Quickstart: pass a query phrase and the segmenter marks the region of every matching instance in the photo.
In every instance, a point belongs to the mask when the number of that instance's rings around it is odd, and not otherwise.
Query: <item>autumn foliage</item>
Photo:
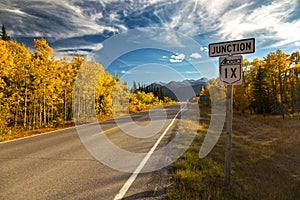
[[[290,55],[278,50],[276,52],[272,52],[262,59],[256,58],[251,61],[244,59],[243,62],[243,84],[241,85],[234,86],[234,94],[233,98],[234,108],[236,111],[263,114],[279,114],[283,117],[288,114],[300,113],[300,51],[294,52]],[[220,87],[217,79],[213,79],[209,81],[205,90],[205,94],[209,97],[211,95],[210,92],[214,92],[217,87],[218,89],[214,95],[219,94],[218,90],[225,89]]]
[[[8,41],[0,40],[0,95],[1,99],[0,104],[0,132],[3,134],[21,129],[26,130],[35,129],[50,126],[55,126],[59,123],[71,119],[71,99],[72,85],[77,71],[82,63],[86,61],[86,58],[81,56],[73,56],[70,62],[65,57],[58,60],[51,56],[52,50],[44,38],[39,40],[34,40],[32,51],[24,45],[14,41]]]
[[[77,115],[86,119],[88,113],[85,113],[87,106],[94,106],[94,111],[98,119],[103,119],[126,113],[139,111],[148,109],[154,104],[161,104],[166,103],[160,101],[151,93],[136,93],[131,95],[127,85],[123,81],[119,81],[117,75],[112,75],[105,71],[102,65],[93,60],[88,62],[87,57],[79,55],[73,55],[70,59],[65,56],[59,59],[51,55],[53,51],[45,39],[36,39],[33,44],[33,48],[31,49],[15,41],[10,41],[0,40],[0,141],[3,135],[13,134],[19,131],[33,130],[48,127],[55,127],[73,120],[72,105],[72,101],[74,92],[80,92],[81,98],[85,100],[78,102]],[[83,96],[88,94],[84,91],[74,91],[75,81],[87,91],[96,85],[93,95]],[[100,75],[95,81],[94,70],[97,70]],[[80,70],[86,70],[86,72],[78,74]]]

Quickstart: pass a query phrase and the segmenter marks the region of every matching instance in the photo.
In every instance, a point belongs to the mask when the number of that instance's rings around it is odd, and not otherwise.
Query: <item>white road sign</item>
[[[255,39],[253,38],[248,38],[250,39],[245,39],[232,41],[216,43],[209,44],[209,57],[214,57],[230,55],[239,54],[244,54],[251,53],[255,52]]]
[[[226,85],[241,85],[242,83],[242,56],[229,56],[225,57],[219,57],[219,73],[220,83]]]
[[[231,156],[231,140],[232,128],[233,106],[233,85],[241,85],[243,80],[242,81],[243,76],[242,71],[242,55],[234,56],[231,55],[241,54],[254,53],[255,51],[255,39],[253,38],[246,39],[216,43],[209,44],[209,57],[219,57],[219,73],[220,85],[227,85],[228,92],[227,93],[227,102],[226,119],[227,117],[226,134],[225,171],[225,184],[229,186],[230,182]],[[220,57],[221,56],[227,56],[225,57]]]

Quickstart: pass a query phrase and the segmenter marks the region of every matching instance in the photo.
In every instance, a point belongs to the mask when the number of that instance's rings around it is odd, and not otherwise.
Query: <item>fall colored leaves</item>
[[[86,119],[86,115],[85,111],[88,106],[94,106],[94,112],[99,120],[100,119],[137,111],[148,109],[154,104],[161,104],[166,103],[161,101],[151,93],[137,92],[132,95],[128,89],[127,84],[119,80],[116,74],[112,76],[104,69],[102,65],[93,60],[88,62],[87,57],[79,55],[73,55],[70,59],[65,56],[58,59],[50,54],[54,51],[47,43],[46,39],[35,39],[33,45],[33,49],[28,48],[23,44],[13,41],[0,40],[0,135],[22,130],[31,130],[46,127],[55,127],[73,119],[72,106],[72,101],[74,92],[82,95],[79,102],[76,114],[81,115]],[[75,80],[84,90],[88,91],[96,85],[93,95],[85,96],[89,93],[74,90],[74,86]],[[95,77],[95,71],[99,72],[99,76]],[[86,72],[82,73],[77,73],[81,70]]]

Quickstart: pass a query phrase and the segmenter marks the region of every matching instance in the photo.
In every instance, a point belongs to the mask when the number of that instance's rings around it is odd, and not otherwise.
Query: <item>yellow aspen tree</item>
[[[30,93],[29,89],[30,85],[30,67],[31,57],[29,51],[25,46],[20,44],[15,41],[8,42],[8,46],[10,54],[13,58],[13,64],[10,70],[10,75],[6,78],[8,78],[9,86],[7,89],[8,93],[8,97],[11,103],[11,109],[13,113],[14,117],[13,122],[14,120],[15,128],[19,125],[26,129],[27,129],[28,117],[28,106],[30,102]]]
[[[123,81],[117,81],[113,89],[112,96],[112,110],[113,116],[119,116],[125,114],[127,114],[129,110],[129,106],[130,92],[128,88],[128,85]],[[115,81],[115,78],[114,79]]]
[[[99,117],[107,117],[112,115],[112,96],[114,87],[116,83],[112,77],[108,72],[103,70],[102,74],[101,75],[97,86],[95,100],[96,98],[96,112]],[[101,64],[99,67],[101,67],[103,68]]]
[[[9,105],[10,107],[9,102],[7,96],[7,87],[9,87],[9,83],[7,82],[8,77],[10,74],[10,69],[13,65],[13,57],[9,55],[9,51],[7,46],[8,44],[9,43],[3,40],[0,40],[0,136],[5,135],[8,131],[8,122],[11,117],[10,114]],[[1,136],[0,139],[2,138]]]
[[[52,77],[52,73],[50,72],[51,66],[50,56],[53,51],[53,49],[48,45],[46,40],[42,38],[43,39],[35,39],[33,45],[34,49],[35,47],[34,54],[34,65],[37,71],[36,76],[37,77],[36,82],[36,86],[38,87],[36,91],[36,95],[38,100],[39,120],[38,118],[39,123],[39,127],[45,127],[47,124],[47,101],[49,98],[49,94],[48,90],[50,86],[50,82]]]
[[[265,59],[267,67],[267,68],[271,70],[272,85],[273,89],[274,106],[275,112],[278,108],[277,104],[279,104],[279,109],[280,113],[281,113],[283,118],[284,118],[286,110],[286,105],[287,101],[286,96],[286,92],[284,88],[284,82],[286,82],[286,72],[288,71],[289,67],[289,55],[285,54],[280,50],[275,51],[277,52],[273,52],[269,53]]]

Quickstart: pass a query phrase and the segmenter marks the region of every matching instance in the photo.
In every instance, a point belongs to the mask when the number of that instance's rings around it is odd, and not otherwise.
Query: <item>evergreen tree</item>
[[[132,93],[133,93],[137,92],[137,88],[138,90],[136,82],[134,81],[133,80],[133,84]]]
[[[161,86],[159,89],[159,92],[158,96],[159,100],[164,100],[164,94]]]
[[[253,81],[253,96],[255,101],[254,103],[256,110],[256,112],[261,114],[265,114],[270,111],[270,106],[268,90],[266,86],[267,86],[266,77],[266,69],[261,66],[259,66],[257,72],[257,73]]]
[[[2,30],[1,39],[5,41],[9,41],[10,40],[10,36],[7,35],[5,26],[3,24],[2,26]]]

